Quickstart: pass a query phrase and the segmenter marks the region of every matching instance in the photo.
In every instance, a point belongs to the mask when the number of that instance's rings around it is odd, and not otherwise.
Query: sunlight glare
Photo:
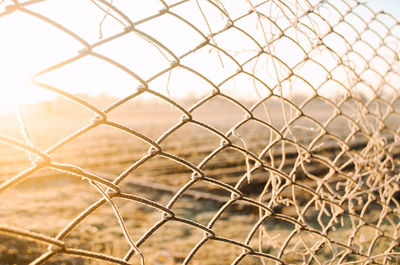
[[[24,73],[23,69],[13,68],[15,67],[10,67],[7,69],[1,69],[0,71],[5,74],[1,76],[0,85],[2,92],[3,90],[0,100],[0,110],[2,111],[13,110],[9,108],[11,108],[19,104],[31,102],[35,99],[35,95],[30,80],[29,74]]]
[[[8,112],[13,111],[13,106],[17,104],[35,103],[39,101],[48,99],[48,91],[46,95],[44,90],[31,84],[31,77],[41,69],[42,69],[55,59],[54,53],[58,50],[53,41],[49,41],[46,37],[51,32],[51,28],[43,23],[39,23],[35,18],[22,14],[16,13],[7,17],[3,18],[0,24],[0,34],[1,38],[0,47],[0,89],[1,93],[0,102],[0,112]]]

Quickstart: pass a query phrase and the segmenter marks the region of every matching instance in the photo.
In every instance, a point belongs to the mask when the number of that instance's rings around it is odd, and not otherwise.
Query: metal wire
[[[32,165],[0,184],[0,193],[11,189],[40,170],[49,168],[83,178],[97,190],[101,198],[81,212],[54,236],[29,231],[23,228],[0,225],[0,232],[13,237],[23,237],[48,246],[48,251],[34,259],[30,264],[44,264],[60,254],[103,261],[113,264],[132,264],[134,255],[139,254],[141,264],[147,263],[140,247],[169,222],[177,222],[204,231],[203,236],[186,255],[183,264],[190,264],[207,242],[216,241],[242,248],[242,253],[233,260],[231,264],[245,264],[245,258],[254,257],[261,263],[291,264],[286,257],[294,252],[301,257],[303,264],[394,264],[399,253],[400,205],[398,201],[399,173],[399,126],[390,120],[400,117],[398,72],[399,22],[392,16],[383,12],[375,12],[363,3],[348,0],[294,1],[269,0],[261,1],[242,0],[247,9],[236,15],[227,6],[231,4],[221,0],[184,0],[169,4],[160,0],[163,10],[137,21],[116,7],[119,1],[91,0],[94,9],[100,9],[104,14],[99,26],[100,41],[90,43],[63,25],[36,11],[34,7],[47,1],[0,2],[7,5],[0,14],[0,20],[20,12],[49,24],[86,47],[73,56],[44,69],[38,69],[32,80],[35,85],[72,101],[92,112],[94,117],[91,122],[45,150],[41,150],[33,142],[28,129],[23,126],[26,143],[0,133],[0,141],[29,153]],[[112,180],[74,165],[57,162],[54,153],[100,126],[107,126],[126,133],[149,145],[148,152]],[[140,84],[132,93],[103,109],[99,108],[78,96],[40,80],[41,76],[66,67],[89,56],[102,60],[116,69],[123,71]],[[124,191],[120,185],[140,167],[156,157],[162,157],[181,165],[193,173],[166,204]],[[131,248],[123,258],[68,246],[64,239],[98,209],[107,204],[112,207],[121,230]],[[109,114],[141,95],[151,95],[169,104],[182,115],[181,120],[164,132],[157,140],[125,125],[109,120]],[[171,64],[150,77],[143,77],[126,66],[94,49],[130,34],[135,34],[157,49]],[[149,86],[160,76],[169,72],[168,81],[174,69],[182,69],[193,74],[215,89],[188,108],[169,97],[154,90]],[[194,164],[186,158],[165,151],[161,145],[187,123],[206,130],[220,140],[220,146],[210,150],[200,163]],[[167,44],[138,26],[164,16],[171,16],[204,39],[179,56]],[[258,208],[258,219],[244,241],[225,237],[215,231],[215,225],[233,204]],[[162,214],[160,219],[135,242],[114,200],[118,198],[133,201],[157,210]],[[236,106],[245,113],[244,117],[225,132],[195,118],[196,111],[215,98],[223,99]],[[219,201],[222,205],[206,226],[192,219],[178,216],[173,206],[185,196],[189,194]],[[217,157],[229,150],[238,151],[245,159],[245,172],[233,184],[208,175],[204,169],[216,161]],[[223,69],[233,64],[238,70],[225,76],[218,82],[185,61],[205,47],[214,52]],[[244,76],[254,84],[258,99],[249,107],[244,96],[238,98],[224,92],[223,86],[240,76]],[[240,129],[253,124],[263,127],[269,134],[269,139],[257,153],[251,148],[259,139],[248,139],[239,133]],[[252,46],[236,52],[220,45],[220,40],[230,29],[240,32],[243,39],[251,42]],[[199,10],[206,25],[205,32],[175,10],[191,2]],[[293,226],[291,232],[278,240],[268,238],[269,228],[265,224],[274,220]],[[264,186],[255,199],[242,191],[242,187],[255,181],[254,176],[259,170],[263,171]],[[230,193],[230,197],[192,192],[192,187],[200,183],[207,183]],[[107,37],[101,29],[107,20],[113,20],[124,27],[123,31]],[[308,107],[319,102],[333,112],[320,121],[317,111],[309,112]],[[346,220],[350,220],[347,240],[337,240],[335,230]],[[216,20],[203,10],[205,5],[219,14],[226,25],[217,29],[211,24]],[[356,239],[365,227],[373,230],[373,235],[368,242],[360,242]],[[274,123],[270,104],[278,105],[280,122]],[[241,23],[250,18],[256,21],[251,32]],[[290,62],[279,50],[282,46],[295,62]],[[336,98],[323,93],[327,88],[337,94]],[[303,90],[295,87],[294,80],[303,84]],[[344,121],[341,128],[333,125],[339,120]],[[310,225],[310,213],[318,225]],[[273,246],[276,252],[268,252],[265,246]],[[385,33],[376,30],[373,25],[380,25]],[[319,70],[313,72],[306,66],[310,64]],[[367,75],[373,75],[376,83],[371,83]],[[349,112],[346,108],[349,104],[357,106]],[[371,213],[376,217],[374,222],[366,216]],[[243,60],[241,53],[253,52]],[[259,68],[268,69],[268,73],[260,74]],[[282,45],[287,40],[294,48]],[[165,191],[169,188],[149,185]],[[358,136],[364,138],[362,142],[355,141]],[[261,108],[265,118],[257,114]],[[384,240],[387,244],[382,248],[380,240]],[[251,242],[258,239],[257,248]],[[267,93],[260,93],[260,85]],[[284,209],[293,209],[291,215]],[[366,50],[373,50],[370,57]],[[305,236],[313,236],[310,242]],[[297,99],[292,93],[297,91]]]

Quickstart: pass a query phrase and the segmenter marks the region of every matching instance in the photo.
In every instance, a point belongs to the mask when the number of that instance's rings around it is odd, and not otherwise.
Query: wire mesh
[[[28,240],[47,247],[39,256],[30,257],[30,264],[49,264],[63,254],[66,264],[73,257],[82,258],[83,262],[119,264],[190,264],[271,264],[397,264],[399,252],[399,135],[399,22],[389,14],[374,11],[365,4],[355,1],[283,1],[277,0],[255,1],[189,0],[156,2],[160,9],[139,19],[130,16],[128,9],[119,8],[119,1],[93,0],[87,2],[104,15],[96,22],[99,37],[96,41],[89,41],[37,7],[54,1],[31,0],[27,1],[1,1],[0,21],[16,14],[23,14],[45,23],[63,33],[82,47],[71,56],[42,69],[37,69],[31,81],[40,90],[45,90],[75,103],[75,108],[90,110],[91,120],[48,148],[37,147],[22,110],[18,112],[23,140],[0,133],[0,141],[29,154],[30,165],[1,183],[0,194],[10,191],[21,192],[17,187],[47,169],[82,178],[87,190],[95,190],[100,198],[74,214],[73,218],[54,234],[26,229],[22,226],[0,225],[0,232],[9,237],[4,243],[7,248],[16,240]],[[122,71],[138,84],[131,92],[102,109],[80,96],[42,80],[43,76],[66,68],[89,57],[95,58],[109,65],[114,71]],[[58,152],[101,127],[107,127],[133,138],[146,145],[147,152],[135,159],[128,158],[129,167],[117,175],[85,169],[85,165],[59,162]],[[152,134],[112,120],[111,115],[136,99],[147,94],[169,105],[182,117],[155,138]],[[107,254],[104,249],[97,250],[71,245],[67,237],[79,229],[81,224],[106,206],[111,206],[119,236],[130,246],[122,255]],[[162,67],[148,58],[134,71],[130,61],[115,59],[100,48],[132,34],[154,47],[166,62]],[[211,90],[185,105],[171,94],[174,88],[170,80],[177,69],[193,76],[185,85],[192,88],[204,81]],[[156,210],[158,218],[144,232],[135,230],[119,203],[121,199],[145,208]],[[195,229],[199,235],[178,259],[168,259],[173,251],[160,253],[159,261],[153,260],[153,254],[178,238],[171,229]],[[184,141],[179,131],[188,124],[196,128],[192,133],[196,137],[198,130],[207,131],[207,138],[216,138],[219,144],[203,150],[201,161],[192,162],[190,154],[183,154],[192,140],[200,142],[196,147],[198,153],[204,143],[199,139]],[[181,167],[184,177],[174,182],[176,186],[157,183],[165,169],[162,165],[151,171],[146,171],[146,165],[161,157]],[[176,208],[188,195],[205,207],[212,201],[214,211],[204,223],[190,215],[182,216]],[[188,32],[171,29],[153,35],[146,24],[168,16],[186,28]],[[244,238],[235,235],[235,227],[240,227],[240,216],[249,218],[249,227]],[[151,86],[162,76],[167,76],[166,93],[161,93]],[[164,144],[176,135],[178,141],[178,155],[168,151]],[[108,20],[123,27],[120,32],[107,35],[105,29]],[[163,228],[174,236],[169,239],[162,238],[143,249]],[[232,125],[228,122],[234,111],[222,109],[224,103],[243,113]],[[205,121],[197,118],[204,107],[212,112],[213,119]],[[165,203],[152,195],[165,191],[174,193]],[[129,190],[124,182],[147,188],[145,193]],[[238,250],[224,260],[224,249],[232,246]],[[207,54],[214,60],[205,65],[197,63],[198,57],[205,58]],[[195,10],[203,25],[196,24],[191,16]],[[186,47],[178,54],[172,46],[178,44]],[[144,117],[154,106],[142,106]],[[225,170],[209,175],[209,167]],[[141,72],[145,64],[156,72]],[[239,165],[242,169],[231,174],[229,169]],[[141,13],[141,2],[131,3]],[[137,178],[142,167],[147,178]],[[243,88],[241,79],[247,81],[250,87]],[[11,218],[18,219],[20,215],[16,211]],[[182,40],[172,44],[168,38]],[[179,227],[168,227],[172,223],[179,223]],[[2,204],[8,204],[7,198],[3,198]],[[252,91],[254,97],[248,96],[247,91]],[[202,185],[213,188],[197,189]],[[148,122],[155,126],[157,119]],[[30,253],[16,253],[21,257]],[[75,192],[69,191],[70,200]],[[147,100],[144,105],[154,104]]]

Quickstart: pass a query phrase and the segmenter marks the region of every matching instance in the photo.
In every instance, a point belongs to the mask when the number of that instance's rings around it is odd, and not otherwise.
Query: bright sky
[[[30,76],[50,66],[77,55],[78,51],[85,48],[83,44],[57,29],[26,13],[17,12],[0,17],[0,110],[10,109],[14,101],[24,103],[54,98],[54,93],[40,87],[29,85]],[[38,80],[72,93],[84,92],[94,95],[103,92],[118,96],[129,95],[140,83],[127,73],[98,58],[88,56],[42,76]],[[166,68],[173,59],[166,51],[161,51],[136,34],[128,34],[113,41],[95,48],[94,52],[107,56],[127,67],[145,80]],[[48,0],[38,4],[31,5],[29,9],[44,15],[65,26],[91,44],[99,41],[99,25],[105,14],[90,1],[74,0]],[[203,37],[175,18],[167,15],[140,25],[138,28],[155,36],[179,56],[203,41]],[[205,47],[183,61],[186,65],[195,67],[217,84],[223,75],[236,72],[236,66],[225,57],[209,47]],[[168,93],[172,96],[182,97],[189,93],[208,93],[212,88],[207,85],[193,87],[195,78],[186,71],[174,70],[171,75],[165,74],[151,83],[152,88],[164,94]],[[115,5],[136,21],[155,13],[163,7],[159,1],[115,0]],[[246,49],[250,55],[255,48],[254,43],[238,42],[237,39],[246,39],[237,32],[229,31],[215,41],[221,46],[234,51]],[[205,35],[210,31],[194,0],[176,9],[184,13],[190,11],[189,17]],[[103,38],[122,31],[127,24],[123,19],[119,22],[108,16],[104,21],[101,28]],[[367,0],[373,8],[394,12],[400,20],[400,0]],[[199,1],[205,14],[215,19],[210,23],[213,31],[220,29],[226,24],[224,18],[203,1]],[[296,64],[296,57],[289,53],[291,43],[282,41],[277,47],[285,47],[280,53]],[[237,6],[231,7],[232,12],[249,8],[244,0],[235,2]],[[6,0],[0,6],[0,14],[11,1]],[[255,27],[256,21],[249,20],[245,26]],[[274,76],[266,74],[265,79],[273,82]],[[241,84],[246,82],[243,77],[243,83],[239,77],[235,80]],[[133,5],[140,5],[140,8],[132,8]],[[222,57],[222,66],[218,56]],[[168,89],[166,84],[169,78]]]
[[[366,2],[369,4],[368,5],[376,10],[381,10],[389,13],[393,15],[399,20],[400,18],[400,1],[398,0],[368,0],[364,2]]]

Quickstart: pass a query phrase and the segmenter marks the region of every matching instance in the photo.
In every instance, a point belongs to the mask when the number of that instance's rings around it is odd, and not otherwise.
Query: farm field
[[[203,163],[211,153],[221,147],[221,136],[193,122],[187,123],[159,142],[161,136],[180,122],[182,114],[177,109],[162,103],[144,104],[132,102],[107,115],[107,120],[128,127],[158,143],[163,151],[201,168],[207,177],[237,188],[246,197],[272,207],[277,214],[290,217],[321,233],[332,220],[333,208],[320,215],[321,205],[306,206],[313,196],[294,185],[272,184],[275,175],[263,168],[253,170],[249,179],[249,169],[256,163],[236,148],[225,148]],[[183,186],[191,181],[193,170],[165,156],[157,155],[147,159],[150,145],[137,137],[111,126],[99,125],[51,154],[52,160],[58,163],[74,165],[112,181],[137,162],[147,158],[118,184],[122,192],[150,200],[164,206],[168,205]],[[313,260],[311,255],[307,254],[307,248],[324,239],[320,234],[301,231],[291,238],[291,232],[299,228],[291,222],[276,216],[267,219],[253,237],[249,235],[266,210],[235,200],[219,217],[218,212],[231,198],[231,191],[208,181],[198,180],[186,190],[171,208],[176,216],[206,226],[218,215],[212,229],[217,236],[247,244],[255,249],[276,256],[284,244],[282,259],[291,265]],[[54,237],[83,211],[103,197],[87,180],[55,169],[45,168],[33,174],[15,186],[0,193],[0,226],[4,225],[24,229]],[[296,116],[296,110],[280,101],[266,101],[269,117],[261,106],[253,111],[255,119],[248,122],[244,111],[228,101],[216,99],[193,111],[193,120],[210,126],[225,135],[233,144],[258,156],[270,167],[290,176],[299,160],[299,149],[289,142],[284,144],[277,133],[285,126],[284,111],[288,122]],[[342,153],[342,147],[335,138],[341,139],[357,152],[367,149],[370,139],[360,134],[347,139],[350,129],[347,121],[339,118],[326,126],[336,138],[325,135],[317,142],[312,142],[321,132],[319,126],[303,117],[291,125],[291,132],[284,136],[288,139],[296,139],[300,145],[315,155],[325,157],[350,176],[357,166],[347,163],[352,158],[349,152]],[[389,248],[397,250],[385,236],[397,235],[399,220],[396,210],[382,219],[380,213],[382,206],[378,201],[372,203],[362,215],[371,226],[363,226],[361,220],[352,218],[345,214],[339,216],[328,231],[330,238],[346,246],[352,236],[352,244],[362,253],[367,253],[371,241],[375,240],[370,255]],[[86,250],[122,258],[130,249],[111,206],[106,203],[87,217],[63,239],[69,248]],[[203,239],[204,231],[196,227],[172,220],[165,223],[143,242],[140,248],[148,264],[173,264],[182,263],[194,247]],[[23,117],[38,150],[46,150],[91,122],[94,115],[84,110],[64,113],[32,107]],[[162,211],[122,198],[113,198],[115,203],[133,240],[137,241],[163,218]],[[48,246],[6,234],[0,234],[0,264],[28,264],[46,251]],[[193,257],[191,264],[215,264],[215,259],[220,259],[220,264],[229,264],[243,253],[243,247],[216,240],[208,240]],[[1,142],[0,181],[6,181],[32,165],[28,153]],[[321,184],[309,175],[324,179],[331,169],[314,158],[302,162],[305,168],[297,168],[294,176],[297,182],[313,190],[321,189]],[[303,112],[322,124],[335,113],[321,101],[316,101],[302,107]],[[346,251],[345,247],[326,243],[318,249],[319,260],[338,265],[339,256]],[[0,133],[25,141],[17,117],[1,118]],[[398,147],[395,143],[395,137],[389,133],[392,125],[395,129],[396,117],[387,114],[387,120],[386,145],[391,146],[394,165],[391,175],[398,174]],[[59,254],[45,264],[109,264],[102,261]],[[336,193],[346,193],[337,183],[346,183],[346,179],[339,175],[325,178],[326,188],[337,189]],[[340,107],[356,120],[358,115],[350,101]],[[262,264],[261,258],[248,255],[240,264]],[[362,203],[370,200],[366,194],[361,196],[354,213],[361,214]],[[278,197],[274,197],[273,185],[282,188]],[[140,264],[139,255],[131,258],[132,264]],[[356,256],[350,253],[344,261],[353,261]],[[384,236],[374,239],[378,230],[377,225]],[[231,129],[242,121],[246,122],[230,133]],[[290,203],[295,197],[300,208]],[[345,202],[343,207],[350,207],[350,202]],[[382,262],[383,258],[379,256],[375,261]],[[326,111],[315,111],[325,106]],[[391,201],[388,206],[397,209]],[[358,224],[358,231],[351,235]],[[254,120],[263,121],[271,127]],[[391,262],[397,264],[394,257]],[[307,209],[300,215],[302,209]]]

